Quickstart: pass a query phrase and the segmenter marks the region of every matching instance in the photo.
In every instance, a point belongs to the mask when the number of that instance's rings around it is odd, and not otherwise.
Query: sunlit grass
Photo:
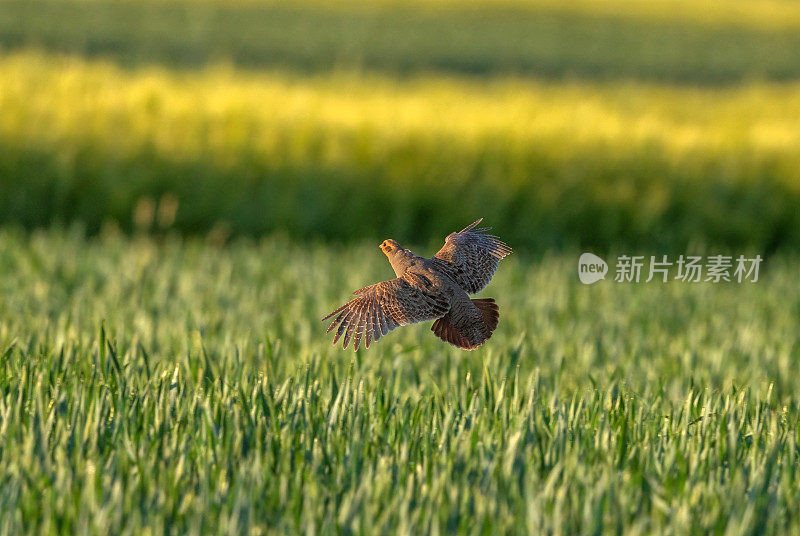
[[[177,229],[201,232],[222,221],[234,233],[256,234],[281,228],[298,236],[363,237],[365,221],[376,237],[391,230],[403,239],[415,233],[440,234],[478,214],[506,224],[517,243],[533,247],[577,245],[606,249],[626,244],[674,250],[693,244],[770,249],[800,242],[795,205],[799,192],[796,170],[800,164],[800,85],[755,83],[736,88],[696,89],[640,83],[539,82],[518,78],[479,80],[429,74],[401,80],[347,70],[305,77],[281,70],[261,73],[217,65],[200,70],[170,70],[156,66],[124,69],[112,63],[28,52],[5,55],[0,60],[0,149],[4,150],[0,203],[5,221],[29,226],[79,219],[96,231],[106,219],[131,227],[136,205],[145,197],[175,196],[179,205],[174,222]]]
[[[352,147],[336,147],[361,142],[368,153],[409,140],[445,141],[470,151],[490,137],[522,146],[546,144],[549,150],[566,155],[602,148],[621,158],[653,149],[673,160],[698,155],[736,154],[746,148],[752,157],[782,155],[795,160],[800,153],[800,132],[794,119],[800,115],[800,85],[755,83],[732,89],[688,89],[629,83],[543,83],[510,78],[479,82],[432,75],[401,81],[347,71],[304,78],[279,71],[262,74],[215,66],[199,72],[176,72],[156,67],[126,70],[109,63],[23,52],[3,57],[0,63],[0,133],[7,138],[68,145],[80,141],[115,150],[137,151],[149,146],[169,158],[207,156],[224,158],[251,151],[271,160],[281,158],[296,162],[317,159],[334,162],[351,158]],[[276,145],[277,139],[294,140],[295,146]],[[324,133],[326,139],[308,140],[316,132]]]
[[[796,382],[796,312],[800,306],[794,258],[769,258],[756,284],[579,284],[572,254],[532,264],[515,254],[505,261],[487,292],[500,303],[501,322],[492,340],[474,353],[456,350],[433,337],[427,324],[402,328],[357,354],[332,347],[319,318],[365,283],[388,277],[392,272],[374,244],[348,248],[298,244],[277,238],[235,242],[225,249],[173,237],[124,239],[111,230],[89,242],[78,232],[49,231],[26,235],[0,231],[0,529],[9,533],[199,533],[294,534],[454,532],[464,534],[586,533],[595,531],[709,533],[783,533],[797,529],[800,489],[797,471],[800,412]]]

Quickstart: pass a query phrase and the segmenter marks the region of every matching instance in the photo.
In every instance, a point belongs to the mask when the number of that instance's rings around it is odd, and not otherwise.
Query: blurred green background
[[[281,231],[297,238],[345,241],[394,238],[415,241],[437,238],[483,215],[513,245],[524,250],[591,248],[599,252],[635,246],[665,253],[708,247],[770,252],[800,247],[800,4],[779,0],[658,0],[501,1],[313,2],[118,0],[2,0],[0,16],[0,224],[30,228],[80,222],[91,235],[109,223],[126,231],[168,229],[182,233],[256,236]]]

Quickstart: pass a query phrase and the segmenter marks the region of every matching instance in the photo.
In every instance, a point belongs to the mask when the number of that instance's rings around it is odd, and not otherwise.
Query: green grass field
[[[0,530],[7,533],[240,533],[244,534],[433,533],[590,533],[603,532],[697,534],[797,533],[800,513],[800,407],[794,375],[799,354],[795,340],[800,299],[795,259],[773,260],[756,284],[580,284],[574,274],[574,256],[558,256],[534,263],[512,255],[486,292],[501,304],[501,326],[485,348],[466,354],[441,343],[424,324],[395,331],[367,350],[354,353],[332,347],[318,318],[346,297],[347,290],[392,273],[374,244],[345,249],[280,240],[237,241],[222,251],[199,240],[123,238],[112,232],[90,242],[75,233],[1,233],[0,250],[3,322],[0,328]]]
[[[444,234],[479,212],[501,228],[516,246],[537,249],[579,247],[607,250],[624,246],[680,253],[691,247],[754,248],[769,252],[800,248],[800,128],[800,59],[800,8],[793,2],[778,0],[708,2],[701,8],[686,0],[662,0],[647,8],[636,0],[584,1],[562,5],[549,0],[499,2],[329,3],[136,1],[4,0],[0,14],[0,126],[0,223],[30,228],[81,221],[94,234],[109,219],[131,231],[137,204],[166,194],[179,200],[174,228],[192,235],[221,224],[233,235],[259,236],[280,230],[300,239],[363,240],[365,220],[373,240],[390,234],[403,239]]]
[[[800,534],[800,390],[798,386],[800,299],[797,265],[800,260],[800,6],[794,0],[534,0],[286,1],[252,0],[0,0],[0,534],[246,534],[548,534]],[[431,256],[447,234],[482,216],[514,250],[484,293],[500,304],[500,325],[489,342],[473,353],[454,349],[434,337],[426,324],[396,330],[365,351],[334,348],[321,320],[358,288],[393,275],[377,244],[390,236]],[[760,254],[765,258],[758,283],[579,283],[577,256],[588,249],[612,261],[617,254]]]
[[[689,246],[783,250],[800,248],[800,187],[796,172],[800,164],[800,84],[755,82],[726,89],[703,89],[635,82],[547,82],[505,77],[475,80],[433,74],[399,81],[374,73],[338,72],[302,76],[286,71],[250,72],[217,65],[190,71],[155,67],[124,69],[111,63],[26,52],[0,59],[0,222],[31,227],[80,221],[95,233],[108,219],[133,230],[137,203],[167,195],[180,203],[172,227],[187,233],[202,233],[219,224],[235,235],[257,236],[280,230],[300,239],[356,240],[443,235],[483,214],[517,246],[538,250],[579,246],[605,250],[626,246],[681,253]]]

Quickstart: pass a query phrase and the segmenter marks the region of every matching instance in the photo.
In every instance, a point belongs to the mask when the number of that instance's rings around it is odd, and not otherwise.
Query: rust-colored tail
[[[497,328],[499,317],[499,309],[492,297],[483,299],[472,299],[473,304],[478,308],[481,314],[481,318],[470,325],[457,327],[452,324],[449,313],[434,322],[431,329],[437,337],[455,346],[463,349],[472,350],[478,347],[491,337],[492,333]]]
[[[489,331],[489,337],[497,327],[499,319],[499,308],[496,304],[494,298],[486,298],[484,299],[472,299],[472,301],[480,310]]]

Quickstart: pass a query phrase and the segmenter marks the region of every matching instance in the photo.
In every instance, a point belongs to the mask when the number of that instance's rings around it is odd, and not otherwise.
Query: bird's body
[[[419,257],[390,239],[383,242],[381,248],[389,260],[397,278],[372,285],[355,291],[356,297],[327,316],[323,320],[336,316],[327,331],[337,328],[334,344],[343,336],[345,349],[352,338],[354,349],[358,349],[363,338],[366,346],[398,326],[429,320],[435,320],[431,330],[440,338],[458,347],[471,350],[483,344],[491,335],[497,325],[499,313],[493,299],[470,299],[469,295],[480,291],[488,284],[496,270],[500,260],[511,252],[510,248],[496,237],[484,233],[489,229],[475,229],[478,220],[460,232],[450,234],[446,239],[444,247],[432,258]]]

